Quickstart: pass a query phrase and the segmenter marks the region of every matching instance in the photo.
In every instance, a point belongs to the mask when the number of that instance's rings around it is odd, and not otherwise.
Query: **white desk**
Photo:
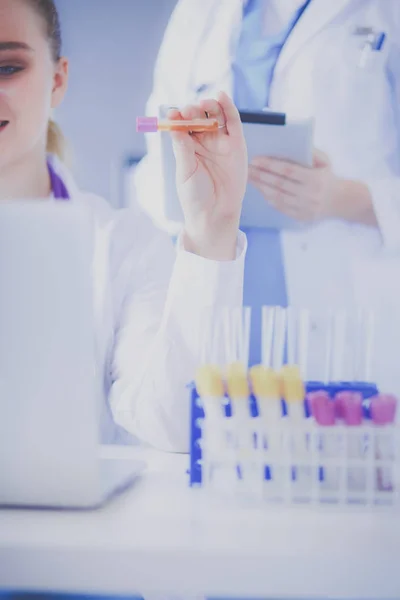
[[[150,465],[143,479],[127,493],[100,511],[88,513],[37,511],[0,511],[0,588],[120,594],[141,593],[146,596],[161,591],[175,592],[186,599],[196,593],[218,596],[289,598],[331,598],[367,600],[386,600],[400,597],[400,520],[388,515],[349,514],[340,515],[321,513],[235,510],[223,513],[217,509],[207,509],[200,505],[198,492],[187,487],[187,457],[144,452]],[[138,450],[126,449],[126,453],[138,454]],[[116,450],[104,450],[111,457]]]

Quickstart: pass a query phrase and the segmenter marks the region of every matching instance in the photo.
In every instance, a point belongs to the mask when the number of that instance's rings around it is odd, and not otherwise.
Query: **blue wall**
[[[112,202],[116,202],[117,182],[123,160],[129,154],[142,154],[144,150],[143,137],[135,132],[136,116],[143,113],[145,102],[151,89],[153,66],[166,24],[177,0],[57,0],[63,30],[64,52],[71,60],[70,88],[63,106],[57,110],[56,117],[72,146],[74,163],[73,168],[79,184],[84,188],[106,197]]]

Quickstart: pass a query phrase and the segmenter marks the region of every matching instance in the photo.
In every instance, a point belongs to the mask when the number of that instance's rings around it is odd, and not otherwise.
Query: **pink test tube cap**
[[[395,419],[397,404],[397,399],[394,395],[384,394],[379,394],[371,399],[371,403],[370,407],[371,413],[371,417],[374,424],[379,425],[384,425],[393,423]]]
[[[339,392],[335,395],[334,399],[336,418],[340,420],[344,420],[344,405],[343,401],[350,395],[353,393],[348,391],[342,391],[344,392]]]
[[[336,395],[335,402],[338,403],[336,409],[336,414],[341,413],[346,425],[351,426],[357,426],[362,424],[363,417],[362,404],[362,395],[357,392],[341,392]]]
[[[136,131],[140,133],[154,133],[158,131],[158,117],[137,117],[136,122]]]
[[[335,409],[334,402],[330,398],[327,392],[322,391],[320,392],[315,392],[309,395],[312,395],[311,404],[310,404],[312,413],[318,425],[323,426],[333,426],[335,423]]]
[[[317,399],[317,403],[321,397],[325,397],[329,400],[329,393],[324,390],[316,390],[318,391],[309,392],[306,396],[306,402],[308,407],[309,413],[313,416],[315,416],[315,402]]]

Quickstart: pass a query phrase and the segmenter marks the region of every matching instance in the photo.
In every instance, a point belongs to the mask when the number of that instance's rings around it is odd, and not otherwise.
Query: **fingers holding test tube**
[[[247,150],[239,114],[233,103],[225,93],[221,93],[216,100],[205,100],[195,106],[188,106],[180,110],[171,110],[168,116],[171,121],[188,120],[217,120],[218,126],[212,130],[195,133],[189,130],[185,132],[172,131],[172,136],[176,161],[176,178],[177,188],[185,220],[184,242],[186,249],[207,258],[218,260],[233,260],[236,255],[236,246],[241,209],[247,181]]]
[[[237,238],[243,198],[246,190],[248,169],[247,150],[239,113],[232,100],[222,91],[216,99],[203,100],[198,104],[170,110],[166,121],[161,122],[155,117],[139,118],[137,124],[138,131],[150,133],[163,129],[171,132],[176,162],[176,185],[185,220],[183,239],[186,250],[207,258],[222,261],[236,259]]]
[[[197,105],[189,105],[180,110],[176,109],[171,109],[168,114],[169,121],[172,125],[170,130],[174,146],[174,150],[177,161],[177,181],[185,181],[194,171],[197,167],[199,157],[205,157],[216,152],[220,155],[228,154],[230,150],[230,140],[227,139],[230,131],[237,133],[237,119],[239,123],[239,135],[241,128],[240,118],[236,108],[225,94],[220,94],[220,101],[212,99],[204,100]],[[182,129],[178,129],[180,123],[182,123]]]

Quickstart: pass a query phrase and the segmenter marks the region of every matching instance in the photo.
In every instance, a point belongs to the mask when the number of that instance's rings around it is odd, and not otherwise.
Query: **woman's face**
[[[66,59],[61,59],[56,65],[53,59],[49,42],[46,36],[46,27],[41,16],[36,13],[28,0],[0,0],[0,172],[7,166],[18,162],[31,153],[37,151],[44,152],[47,138],[47,127],[52,108],[58,106],[64,96],[67,84],[68,66]]]

